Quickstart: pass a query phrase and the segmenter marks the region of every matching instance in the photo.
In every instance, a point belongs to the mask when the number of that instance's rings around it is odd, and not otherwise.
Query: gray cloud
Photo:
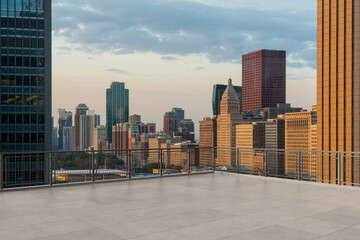
[[[130,73],[124,70],[116,68],[108,68],[110,69],[106,69],[106,71],[111,72],[112,72],[124,75],[131,75]]]
[[[263,48],[287,50],[290,58],[292,67],[301,67],[305,66],[316,67],[316,52],[313,47],[316,43],[316,8],[312,11],[284,11],[280,8],[267,10],[259,8],[224,8],[183,0],[174,1],[162,0],[123,0],[119,1],[107,0],[63,0],[54,6],[53,13],[55,37],[62,36],[70,43],[75,43],[80,45],[83,51],[99,54],[103,52],[111,52],[115,54],[128,54],[136,52],[155,52],[162,55],[166,58],[170,55],[181,55],[200,54],[205,56],[212,62],[228,62],[237,63],[241,62],[241,55],[246,52]]]
[[[162,56],[161,58],[166,61],[177,61],[177,58],[170,56]]]
[[[200,71],[205,69],[205,67],[203,66],[202,66],[195,68],[196,71]]]

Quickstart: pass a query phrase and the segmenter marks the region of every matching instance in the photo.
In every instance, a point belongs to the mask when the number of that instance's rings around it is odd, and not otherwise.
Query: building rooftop
[[[230,240],[235,239],[302,239],[357,239],[360,234],[360,189],[356,188],[263,177],[222,173],[198,175],[141,180],[70,186],[19,191],[0,192],[0,239],[34,240],[57,239],[97,240],[142,239],[226,239]]]

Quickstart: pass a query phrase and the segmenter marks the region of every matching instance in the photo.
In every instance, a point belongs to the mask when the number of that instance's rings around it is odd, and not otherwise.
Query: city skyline
[[[71,4],[72,10],[67,13],[69,1],[62,1],[54,4],[54,38],[53,59],[57,63],[54,67],[53,91],[53,116],[58,108],[65,108],[73,111],[78,103],[84,102],[99,114],[105,117],[105,94],[99,89],[105,89],[113,81],[125,82],[130,91],[130,114],[141,114],[145,122],[155,122],[161,129],[163,113],[172,107],[180,107],[186,110],[189,118],[194,119],[198,130],[198,121],[205,116],[211,116],[212,111],[210,103],[213,84],[226,84],[227,78],[232,78],[234,85],[241,85],[241,55],[251,51],[265,48],[274,49],[284,49],[288,51],[287,100],[291,105],[311,109],[311,105],[316,104],[316,72],[315,68],[316,56],[316,4],[310,1],[300,4],[303,10],[299,10],[299,4],[280,1],[282,6],[277,9],[261,2],[246,3],[245,1],[226,1],[220,4],[207,1],[186,1],[186,10],[195,4],[203,10],[209,10],[211,14],[205,16],[202,12],[197,20],[199,24],[211,25],[216,19],[225,24],[239,20],[234,18],[233,13],[242,13],[247,10],[257,14],[264,12],[277,15],[284,10],[289,11],[278,15],[282,18],[287,17],[290,11],[293,15],[291,23],[284,24],[271,17],[267,20],[274,25],[284,29],[281,33],[271,33],[265,31],[266,36],[261,36],[262,28],[258,19],[252,27],[254,41],[250,44],[248,40],[238,37],[233,39],[228,36],[233,31],[237,37],[251,31],[242,27],[243,20],[239,21],[238,29],[234,26],[229,26],[218,32],[233,42],[219,42],[218,38],[214,39],[214,48],[218,48],[223,45],[230,50],[223,52],[227,54],[237,47],[236,56],[225,55],[219,60],[203,48],[199,48],[200,52],[196,52],[194,47],[187,52],[181,52],[181,47],[185,44],[191,45],[194,39],[200,41],[193,35],[194,29],[181,21],[178,25],[169,26],[165,29],[157,27],[159,23],[157,19],[152,23],[148,25],[149,29],[156,29],[166,35],[171,26],[175,33],[180,29],[189,34],[189,39],[181,45],[170,39],[174,52],[167,49],[160,49],[154,44],[143,49],[132,45],[128,46],[129,54],[118,54],[108,49],[100,49],[92,44],[88,44],[94,51],[84,52],[84,37],[95,29],[86,19],[89,13],[99,18],[105,9],[92,1],[88,1],[86,7],[82,7],[77,4]],[[177,3],[166,1],[160,1],[164,5],[159,11],[166,9],[180,8]],[[131,11],[135,3],[123,1],[114,4],[114,8],[127,7]],[[57,17],[61,14],[70,14],[74,15],[78,11],[82,13],[65,22]],[[292,30],[294,27],[300,32],[295,35],[303,43],[295,42],[289,34],[284,32]],[[212,36],[202,30],[199,35],[204,41]],[[135,31],[140,24],[147,25],[143,22],[137,22],[136,13],[133,18]],[[121,36],[113,45],[124,43],[128,40]],[[114,20],[120,21],[120,14],[109,13]],[[149,12],[154,12],[155,8],[152,3],[143,3],[149,7]],[[78,44],[74,44],[75,39],[68,34],[78,31],[76,35]],[[282,37],[282,41],[266,41],[267,38],[273,39],[275,37]],[[132,26],[120,26],[123,33]],[[99,24],[95,18],[92,23],[99,28]],[[86,91],[78,91],[86,83]],[[79,26],[74,26],[74,20],[78,21]],[[105,0],[104,6],[111,3]],[[302,52],[306,57],[297,55]],[[249,15],[249,21],[255,18]],[[302,96],[296,95],[301,90]],[[189,13],[193,19],[194,13]],[[193,105],[194,100],[199,104]],[[217,31],[219,26],[214,26]],[[228,8],[233,4],[234,8]],[[69,84],[74,87],[69,88]]]

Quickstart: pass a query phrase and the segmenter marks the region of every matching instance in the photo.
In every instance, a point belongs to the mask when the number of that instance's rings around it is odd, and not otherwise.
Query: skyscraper
[[[199,147],[204,149],[201,149],[200,150],[200,165],[207,166],[211,166],[212,162],[212,148],[217,146],[217,125],[216,118],[215,117],[211,118],[205,118],[201,121],[199,121],[199,129],[200,127],[199,136],[200,134],[199,141],[200,139]],[[205,149],[206,148],[211,148],[209,149]]]
[[[221,98],[223,94],[227,87],[227,85],[217,84],[216,83],[213,87],[212,101],[213,115],[213,116],[217,117],[220,113],[220,106]],[[240,101],[240,114],[242,111],[241,107],[242,97],[242,87],[240,86],[233,86],[238,95],[238,97]]]
[[[316,107],[314,107],[312,111],[303,111],[295,113],[285,113],[285,149],[290,150],[313,150],[314,140],[317,140],[313,138],[314,132],[314,127],[316,130]],[[306,179],[312,180],[317,179],[316,172],[317,165],[316,164],[316,154],[303,154],[302,158],[301,169],[301,175]],[[297,176],[299,167],[297,164],[296,156],[290,152],[288,152],[285,157],[285,174],[290,175]]]
[[[65,151],[73,151],[74,149],[74,128],[73,126],[69,126],[67,127],[63,127],[63,141],[62,150]]]
[[[277,50],[261,50],[253,52],[242,55],[242,111],[257,111],[259,108],[276,107],[278,103],[286,103],[286,52]]]
[[[81,145],[80,141],[81,137],[81,116],[83,116],[87,115],[87,112],[89,108],[84,104],[79,104],[76,109],[75,112],[74,123],[75,121],[74,128],[74,150],[78,151],[81,150]]]
[[[13,1],[1,1],[1,86],[0,90],[1,100],[1,107],[0,152],[42,151],[51,149],[52,128],[51,121],[51,33],[51,1],[47,0]],[[20,154],[10,160],[8,166],[12,166],[11,169],[7,169],[6,184],[13,186],[21,186],[45,183],[48,178],[44,175],[47,167],[43,156],[35,155],[28,157]]]
[[[359,1],[347,0],[343,0],[338,3],[330,0],[318,0],[318,23],[317,44],[318,48],[317,57],[317,97],[318,119],[318,131],[317,136],[318,150],[333,151],[360,152],[360,67],[360,34],[359,30],[360,26],[360,8]],[[332,164],[328,158],[318,158],[317,165],[317,178],[326,182],[335,182],[338,177],[335,168],[335,164]],[[359,159],[345,157],[344,162],[343,180],[346,182],[360,183],[360,172]]]
[[[184,121],[185,115],[184,110],[181,108],[172,108],[172,112],[175,114],[176,120],[176,128],[177,130],[180,126],[180,123],[183,119]]]
[[[236,151],[230,148],[236,148],[236,125],[240,123],[243,119],[240,111],[240,100],[237,93],[234,88],[232,84],[232,80],[229,78],[227,88],[223,94],[221,100],[221,105],[220,114],[217,119],[217,147],[223,149],[218,149],[217,154],[217,164],[224,166],[235,165],[235,161]]]
[[[67,109],[58,109],[58,128],[57,126],[58,131],[57,135],[58,139],[58,148],[59,150],[63,150],[63,128],[66,127],[71,127],[72,125],[72,112],[68,111],[65,110]]]
[[[177,126],[176,116],[174,112],[166,112],[163,118],[164,133],[167,134],[171,135],[177,131],[176,125]]]
[[[125,83],[121,82],[112,82],[110,87],[106,91],[106,121],[107,135],[107,139],[111,144],[112,140],[112,127],[119,123],[124,123],[129,121],[129,90],[125,88]]]

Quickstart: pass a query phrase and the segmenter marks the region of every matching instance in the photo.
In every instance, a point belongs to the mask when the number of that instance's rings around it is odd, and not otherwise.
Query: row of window
[[[28,29],[35,29],[43,30],[44,28],[44,20],[42,19],[37,19],[17,18],[9,18],[1,17],[1,28],[12,28],[23,29],[21,28]]]
[[[12,124],[6,125],[8,124],[2,124],[1,126],[1,130],[0,132],[34,132],[45,131],[45,124],[38,125],[24,124],[26,125],[15,124],[17,125]]]
[[[29,151],[44,151],[45,149],[44,144],[2,144],[1,146],[1,150],[2,152],[15,151],[24,151],[22,150]],[[7,180],[8,184],[12,180],[8,177],[7,177]],[[10,173],[8,175],[9,177],[12,173],[12,171],[7,171]],[[14,179],[19,180],[19,176]],[[22,181],[21,179],[20,181]],[[32,183],[34,183],[33,181]]]
[[[45,32],[40,30],[40,31],[33,30],[29,30],[9,29],[1,29],[1,35],[11,35],[24,36],[39,37],[43,37],[45,36]]]
[[[4,105],[41,105],[39,106],[44,105],[45,98],[44,95],[25,95],[1,94],[1,104]]]
[[[2,48],[1,51],[1,55],[5,55],[3,54],[10,55],[31,55],[35,56],[39,55],[40,56],[44,56],[45,54],[45,50],[38,50],[20,49],[12,49]]]
[[[36,88],[38,87],[31,87],[33,88],[25,87],[26,88],[18,87],[16,88],[12,87],[6,88],[8,87],[2,87],[1,89],[1,93],[4,94],[10,93],[8,94],[14,93],[18,94],[25,93],[23,94],[30,93],[35,94],[39,93],[43,94],[45,91],[46,90],[42,87]]]
[[[38,75],[36,74],[43,75],[45,74],[45,70],[44,68],[38,69],[16,68],[1,68],[1,72],[2,76],[4,74],[33,74]]]
[[[43,38],[39,38],[17,37],[3,37],[2,35],[1,40],[1,47],[8,47],[27,48],[44,48],[44,40]]]
[[[5,67],[7,66],[12,67],[16,66],[17,67],[32,67],[36,68],[37,67],[41,68],[45,67],[45,61],[44,57],[22,57],[6,56],[2,56],[1,59],[1,66]]]
[[[44,11],[44,0],[1,0],[1,9],[7,9],[26,10],[34,11],[36,10],[40,11]]]
[[[43,18],[45,17],[45,13],[43,12],[27,11],[23,11],[5,10],[1,10],[0,15],[0,16],[5,17],[22,17],[39,18]]]
[[[1,133],[1,142],[4,143],[44,143],[45,141],[45,134],[43,133]]]
[[[44,113],[45,111],[45,107],[43,106],[23,106],[5,105],[0,107],[0,112],[5,114],[6,112],[15,113],[13,112],[22,113],[20,112],[29,113]]]
[[[2,76],[1,79],[1,83],[0,81],[1,86],[21,86],[19,87],[26,86],[44,86],[45,84],[45,77],[43,76],[17,76],[12,75],[8,76]]]
[[[44,114],[20,114],[22,113],[12,114],[14,113],[6,114],[2,113],[1,116],[1,123],[4,124],[44,124],[45,120]]]

